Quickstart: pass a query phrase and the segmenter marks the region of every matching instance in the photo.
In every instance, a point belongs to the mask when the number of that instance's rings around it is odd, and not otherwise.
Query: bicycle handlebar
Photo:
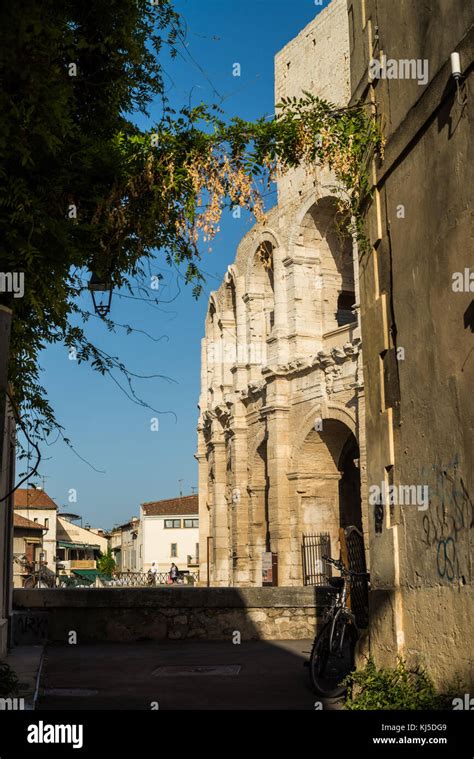
[[[346,574],[355,577],[368,577],[370,573],[366,572],[355,572],[349,569],[345,566],[341,560],[336,560],[330,557],[323,555],[322,559],[329,563],[333,565],[344,574]]]

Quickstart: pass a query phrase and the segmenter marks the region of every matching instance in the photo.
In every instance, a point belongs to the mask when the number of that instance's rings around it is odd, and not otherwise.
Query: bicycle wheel
[[[36,585],[36,580],[35,576],[31,575],[25,579],[23,584],[23,588],[30,589],[34,588]]]
[[[353,625],[340,622],[341,628],[336,633],[344,635],[341,653],[334,653],[330,651],[331,622],[327,622],[323,627],[315,640],[311,654],[309,665],[311,684],[314,691],[319,695],[325,698],[334,698],[343,695],[346,689],[340,682],[354,669],[354,653],[357,634]]]

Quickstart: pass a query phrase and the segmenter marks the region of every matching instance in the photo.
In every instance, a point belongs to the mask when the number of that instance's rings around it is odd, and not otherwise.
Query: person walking
[[[158,572],[157,567],[155,562],[153,561],[151,566],[149,570],[148,571],[148,582],[151,586],[156,584],[157,570]]]
[[[179,571],[177,565],[174,563],[171,564],[170,573],[170,578],[172,582],[172,583],[176,583],[178,578],[178,573]]]

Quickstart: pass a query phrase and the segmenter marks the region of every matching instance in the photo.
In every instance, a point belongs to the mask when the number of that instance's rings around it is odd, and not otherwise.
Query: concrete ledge
[[[176,587],[141,588],[39,589],[15,589],[13,593],[13,605],[15,609],[42,609],[63,607],[82,608],[100,608],[104,607],[123,608],[145,607],[164,608],[253,608],[318,607],[324,605],[328,588],[302,587],[236,588],[205,588],[180,586]]]
[[[313,637],[327,599],[328,588],[294,587],[268,588],[200,588],[174,587],[170,588],[41,589],[14,590],[13,635],[18,645],[36,642],[33,638],[38,630],[39,642],[71,642],[69,633],[74,632],[78,643],[104,641],[174,640],[193,638],[208,640],[229,640],[238,632],[241,640],[301,640]]]

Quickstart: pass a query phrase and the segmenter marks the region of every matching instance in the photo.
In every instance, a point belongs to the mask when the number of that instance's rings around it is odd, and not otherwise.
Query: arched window
[[[314,319],[322,324],[322,334],[330,332],[355,320],[352,310],[355,300],[355,292],[352,247],[351,236],[343,236],[338,225],[337,210],[334,198],[328,196],[321,199],[312,205],[305,215],[301,224],[298,245],[304,247],[304,254],[308,260],[315,259],[314,289],[315,299]]]
[[[347,325],[356,321],[356,316],[353,312],[353,307],[355,304],[355,292],[344,290],[339,293],[337,304],[336,320],[339,327]]]

